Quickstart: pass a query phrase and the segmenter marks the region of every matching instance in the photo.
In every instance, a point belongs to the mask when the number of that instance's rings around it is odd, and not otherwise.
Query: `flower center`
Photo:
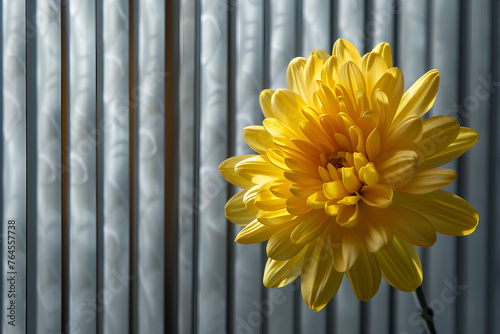
[[[348,164],[346,160],[338,155],[335,156],[337,157],[332,158],[329,162],[329,164],[333,165],[335,168],[340,169],[344,167],[348,167]]]

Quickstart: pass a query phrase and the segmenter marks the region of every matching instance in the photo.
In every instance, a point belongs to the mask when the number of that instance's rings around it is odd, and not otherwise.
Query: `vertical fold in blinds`
[[[129,187],[129,100],[129,59],[128,55],[129,41],[129,10],[128,1],[124,0],[117,1],[103,0],[103,29],[102,33],[103,47],[103,126],[102,124],[104,159],[104,203],[103,207],[104,217],[103,236],[104,240],[103,257],[103,273],[104,289],[111,292],[110,297],[104,306],[103,315],[103,333],[117,332],[128,333],[129,329],[128,315],[130,298],[129,293],[130,281],[117,279],[124,276],[130,277],[129,259],[130,237],[129,224],[130,218]]]
[[[179,139],[180,143],[179,180],[179,208],[180,212],[179,225],[179,246],[178,250],[179,272],[178,276],[179,286],[179,299],[178,303],[179,321],[179,333],[193,333],[196,327],[195,308],[196,281],[194,277],[194,271],[197,255],[195,251],[195,234],[197,218],[196,206],[197,180],[197,158],[195,141],[198,137],[197,112],[199,104],[196,86],[199,82],[199,62],[197,58],[199,54],[199,31],[197,22],[199,22],[197,0],[185,0],[180,3],[180,64],[179,109],[183,111],[179,114]]]
[[[96,115],[96,79],[95,2],[82,0],[69,2],[69,136],[69,146],[70,151],[68,161],[70,171],[69,184],[69,265],[69,320],[73,331],[79,329],[83,332],[91,334],[96,332],[96,298],[97,294],[96,277],[96,224],[97,220],[96,201],[96,154],[95,135],[96,127],[95,123]]]
[[[26,31],[26,140],[26,252],[26,319],[37,319],[37,237],[38,233],[37,224],[37,214],[38,166],[37,162],[38,158],[37,113],[38,106],[37,91],[37,31],[36,27],[39,21],[36,15],[37,11],[37,0],[26,1],[26,14],[25,19],[26,23],[25,27]],[[36,321],[26,321],[26,331],[31,332],[36,330]]]
[[[38,18],[36,71],[37,81],[37,142],[38,146],[37,187],[37,204],[39,209],[33,209],[37,214],[37,241],[36,245],[37,263],[37,272],[36,276],[38,286],[36,305],[37,321],[32,321],[39,333],[56,332],[60,330],[61,320],[61,197],[61,177],[64,172],[61,157],[61,30],[61,6],[51,6],[49,0],[37,0],[37,12],[41,13]]]
[[[200,154],[198,198],[197,206],[199,229],[199,246],[198,293],[198,306],[199,328],[200,332],[225,332],[227,312],[226,285],[226,253],[227,223],[224,217],[224,207],[226,200],[226,186],[218,170],[219,163],[227,156],[227,92],[227,44],[228,22],[227,7],[221,6],[219,2],[202,1],[200,14],[201,22],[200,79],[201,88],[200,97]]]
[[[138,150],[136,158],[138,162],[138,187],[136,191],[138,206],[137,231],[138,235],[137,252],[137,284],[138,294],[137,315],[138,332],[148,332],[152,333],[164,331],[164,306],[163,299],[157,296],[164,296],[164,248],[165,214],[164,210],[165,194],[165,155],[164,132],[165,116],[165,2],[161,2],[149,0],[140,0],[138,11],[139,26],[138,43],[138,86],[133,88],[133,92],[137,98],[138,116]]]

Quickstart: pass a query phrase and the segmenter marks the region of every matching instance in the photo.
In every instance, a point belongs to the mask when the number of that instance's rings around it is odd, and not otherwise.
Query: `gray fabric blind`
[[[330,304],[318,314],[308,308],[300,296],[299,280],[282,289],[266,289],[261,282],[266,258],[265,245],[240,245],[233,242],[239,229],[224,218],[224,204],[237,189],[229,186],[216,169],[229,156],[252,153],[242,138],[243,127],[262,123],[258,95],[263,88],[286,88],[286,70],[290,60],[318,48],[330,52],[336,38],[348,39],[363,53],[384,40],[391,44],[395,65],[403,70],[407,88],[429,69],[437,68],[441,76],[440,90],[431,115],[452,115],[479,133],[480,140],[463,158],[449,165],[458,171],[458,180],[447,189],[467,199],[479,211],[479,228],[465,239],[440,235],[434,248],[419,250],[424,268],[424,289],[439,333],[500,333],[500,241],[499,159],[500,57],[500,3],[495,0],[335,0],[181,0],[163,1],[147,0],[1,0],[0,5],[0,99],[2,136],[0,140],[0,257],[1,333],[119,333],[246,333],[267,334],[290,333],[422,333],[424,329],[411,294],[396,291],[383,281],[377,295],[366,304],[356,299],[346,279]]]

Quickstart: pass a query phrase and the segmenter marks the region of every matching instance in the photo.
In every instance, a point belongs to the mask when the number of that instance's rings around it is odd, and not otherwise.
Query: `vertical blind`
[[[458,171],[458,180],[447,189],[469,200],[481,216],[478,228],[469,238],[439,236],[435,247],[419,250],[424,270],[424,289],[439,333],[500,333],[500,252],[499,201],[500,130],[500,66],[500,2],[493,0],[335,0],[179,0],[175,1],[135,0],[1,0],[0,5],[0,99],[2,136],[0,140],[0,183],[1,333],[120,333],[245,333],[267,334],[290,333],[421,333],[425,331],[412,295],[394,290],[384,280],[377,295],[367,303],[357,301],[347,280],[327,307],[316,314],[301,300],[299,280],[281,289],[266,289],[261,282],[266,258],[265,245],[240,245],[233,242],[239,229],[224,218],[224,203],[237,191],[219,175],[218,165],[229,156],[252,153],[241,136],[244,127],[263,122],[258,99],[261,89],[286,87],[286,71],[289,60],[318,48],[330,51],[336,38],[348,39],[363,53],[383,41],[391,43],[395,65],[403,70],[407,88],[429,69],[437,68],[442,76],[438,96],[430,115],[450,115],[479,133],[480,140],[466,155],[448,166]]]

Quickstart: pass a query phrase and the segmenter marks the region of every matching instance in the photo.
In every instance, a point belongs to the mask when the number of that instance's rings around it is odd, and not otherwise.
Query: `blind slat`
[[[466,170],[462,176],[465,180],[465,191],[464,196],[476,209],[481,220],[475,232],[465,240],[467,249],[467,253],[462,264],[465,268],[465,279],[463,283],[468,289],[464,292],[465,310],[465,323],[464,332],[486,332],[487,326],[487,304],[483,302],[488,296],[486,275],[487,267],[487,241],[488,225],[493,223],[488,216],[488,194],[487,190],[490,183],[488,176],[489,140],[479,140],[475,147],[465,157]],[[491,74],[490,52],[491,48],[491,24],[490,17],[491,6],[489,0],[471,2],[470,12],[471,18],[469,29],[470,36],[482,36],[482,38],[469,38],[469,62],[467,66],[469,73],[466,89],[466,95],[461,102],[465,108],[464,115],[467,126],[480,130],[481,138],[489,138],[489,114],[491,99],[491,95],[485,96],[478,94],[478,88],[484,84],[478,78],[488,78]],[[482,160],[486,163],[477,163]]]
[[[70,194],[69,205],[69,327],[68,331],[72,333],[78,330],[89,334],[96,333],[97,307],[96,246],[96,179],[95,114],[96,98],[95,25],[95,2],[81,1],[74,1],[69,3],[69,135],[70,154],[68,160],[70,171],[69,190]]]
[[[434,28],[431,40],[432,46],[431,63],[430,67],[439,69],[440,75],[440,83],[439,92],[433,107],[430,112],[431,116],[442,115],[457,117],[458,94],[457,85],[459,78],[457,71],[459,60],[459,47],[460,31],[456,28],[460,24],[459,9],[459,2],[447,0],[432,1],[432,24]],[[456,303],[455,297],[460,298],[449,294],[448,282],[453,284],[457,276],[456,261],[450,261],[450,255],[456,251],[456,237],[444,236],[439,236],[438,242],[429,250],[429,260],[430,270],[426,275],[426,284],[430,286],[429,300],[444,304],[444,308],[435,313],[435,323],[437,331],[447,333],[455,333]],[[447,187],[446,191],[457,192],[457,184],[455,183]],[[457,162],[447,164],[443,167],[457,170]],[[448,20],[442,20],[443,15],[448,15]],[[442,292],[445,297],[443,301]]]
[[[38,158],[37,113],[38,104],[37,97],[37,82],[36,77],[37,71],[37,37],[36,31],[29,31],[32,29],[29,24],[26,24],[26,87],[26,201],[26,296],[25,304],[26,320],[31,319],[37,319],[37,269],[38,265],[37,260],[37,239],[38,234],[37,221],[37,205],[38,166],[37,162]],[[38,19],[35,15],[37,11],[37,0],[26,1],[26,21],[35,26],[38,24]],[[37,325],[36,321],[26,321],[26,333],[35,333]]]
[[[199,262],[198,281],[199,333],[220,333],[226,331],[227,313],[226,279],[227,275],[226,269],[227,235],[226,221],[224,217],[224,205],[226,201],[226,186],[218,170],[219,163],[224,160],[227,155],[227,76],[227,53],[228,21],[227,8],[224,3],[218,3],[202,1],[201,8],[201,22],[200,81],[201,85],[200,108],[200,170],[198,194],[199,230]]]
[[[14,311],[9,310],[8,317],[3,317],[3,327],[2,332],[8,334],[25,332],[26,328],[26,231],[27,211],[26,202],[27,196],[26,167],[26,138],[26,105],[27,101],[26,86],[26,43],[27,31],[25,26],[26,8],[24,1],[18,2],[3,1],[3,71],[2,75],[3,85],[3,149],[3,173],[4,177],[3,190],[4,208],[2,220],[3,224],[2,236],[3,240],[2,279],[4,288],[2,292],[2,316],[7,315],[3,310],[7,310],[13,302],[16,306]],[[15,240],[15,250],[6,248],[9,240]],[[15,296],[8,294],[11,290],[15,290]],[[9,263],[9,255],[13,262]]]
[[[196,1],[186,0],[181,3],[180,23],[181,39],[180,78],[180,115],[180,135],[179,188],[180,209],[179,232],[179,252],[178,256],[179,264],[179,295],[184,297],[179,299],[179,333],[193,333],[194,314],[192,313],[193,305],[193,255],[194,249],[193,240],[194,226],[197,215],[193,190],[196,186],[194,181],[195,145],[195,133],[197,129],[195,125],[195,106],[196,102],[195,85],[199,78],[195,72],[196,46],[195,47],[196,35]]]
[[[39,20],[45,20],[40,23],[45,29],[37,29],[37,90],[38,126],[37,130],[38,152],[38,176],[37,180],[38,196],[37,228],[38,232],[37,241],[37,279],[39,287],[37,301],[37,318],[36,325],[38,333],[56,332],[60,331],[61,321],[61,210],[61,184],[64,171],[61,155],[61,41],[61,6],[51,7],[48,0],[37,0],[37,11],[43,14]]]
[[[104,289],[110,293],[102,311],[103,333],[129,333],[128,315],[130,298],[129,293],[130,282],[129,265],[130,232],[128,222],[130,221],[129,186],[129,103],[129,61],[128,57],[129,39],[129,9],[127,0],[104,0],[102,4],[103,28],[102,32],[103,46],[103,119],[98,128],[103,147],[104,165],[103,185],[104,197],[103,209],[104,213],[103,232],[103,275]]]

